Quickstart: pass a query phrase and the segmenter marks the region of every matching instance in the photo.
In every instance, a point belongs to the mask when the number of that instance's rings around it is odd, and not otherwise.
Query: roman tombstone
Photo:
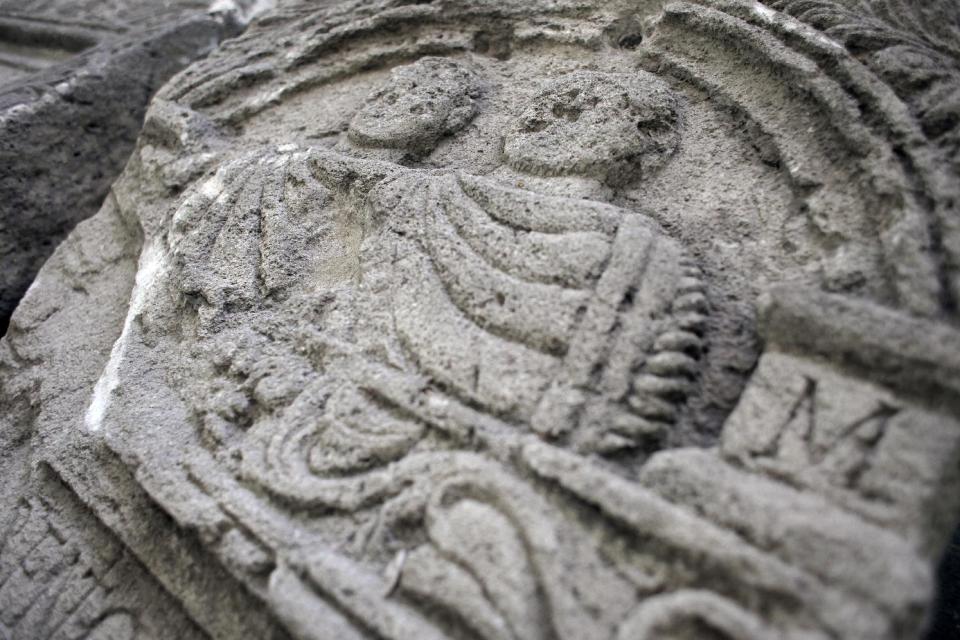
[[[957,75],[957,10],[951,3],[813,1],[377,1],[284,4],[164,85],[151,103],[134,153],[98,214],[79,225],[43,267],[0,342],[1,472],[0,627],[10,637],[451,638],[546,640],[921,638],[928,626],[936,566],[960,512],[960,384]]]

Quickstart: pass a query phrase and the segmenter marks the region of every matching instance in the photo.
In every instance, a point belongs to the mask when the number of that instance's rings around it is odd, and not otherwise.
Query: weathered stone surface
[[[192,61],[210,52],[223,37],[236,32],[253,7],[251,2],[238,2],[227,10],[208,12],[207,3],[194,0],[158,3],[142,1],[110,2],[70,2],[5,0],[0,3],[0,168],[0,297],[0,336],[4,333],[13,309],[50,253],[74,226],[97,211],[133,149],[149,99],[168,78]]]
[[[503,2],[370,0],[322,7],[290,1],[164,86],[150,105],[134,154],[99,213],[78,227],[41,270],[0,344],[3,513],[28,514],[33,496],[71,532],[58,542],[89,556],[94,535],[127,552],[132,602],[167,592],[102,632],[152,638],[161,620],[210,637],[615,639],[680,638],[922,638],[934,595],[933,569],[960,514],[958,268],[956,124],[949,115],[957,80],[953,4],[872,3],[853,10],[837,2]],[[27,563],[30,544],[4,532],[3,562]],[[28,584],[37,591],[72,582],[40,572]],[[16,612],[6,628],[44,629],[32,617]],[[20,531],[30,517],[16,514],[1,531]]]

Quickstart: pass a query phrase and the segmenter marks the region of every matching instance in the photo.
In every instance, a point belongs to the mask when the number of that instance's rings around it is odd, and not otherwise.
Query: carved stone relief
[[[99,214],[76,229],[42,270],[0,343],[0,396],[11,486],[0,497],[25,513],[20,484],[53,482],[103,536],[135,558],[136,579],[172,599],[196,634],[214,637],[543,639],[547,640],[921,638],[934,594],[934,566],[950,537],[960,505],[960,355],[955,129],[923,92],[956,90],[957,52],[940,20],[958,15],[946,2],[919,11],[890,1],[853,10],[834,2],[496,2],[366,0],[318,8],[307,2],[287,2],[166,84],[151,103],[135,152]],[[143,618],[101,616],[87,632],[151,638],[168,605],[160,600]],[[26,543],[14,543],[4,557],[27,558]]]

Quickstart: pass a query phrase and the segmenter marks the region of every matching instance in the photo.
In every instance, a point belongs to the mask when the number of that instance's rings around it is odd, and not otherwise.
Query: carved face
[[[394,69],[388,83],[371,95],[367,102],[352,120],[349,130],[350,139],[360,145],[403,149],[424,152],[433,148],[439,138],[461,129],[477,112],[476,100],[481,92],[480,80],[476,73],[459,63],[448,59],[426,57],[414,63]]]
[[[664,82],[647,73],[615,74],[578,70],[551,83],[514,122],[507,133],[504,148],[505,159],[513,169],[544,176],[576,174],[593,176],[611,184],[624,184],[661,164],[677,149],[680,101]]]

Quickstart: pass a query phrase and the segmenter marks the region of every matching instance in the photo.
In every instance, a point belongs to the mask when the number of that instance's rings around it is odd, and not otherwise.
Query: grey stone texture
[[[133,149],[149,99],[176,71],[211,51],[221,39],[240,30],[249,2],[211,13],[205,3],[192,0],[169,1],[83,2],[4,0],[0,2],[0,168],[0,263],[0,336],[5,332],[11,313],[47,257],[76,224],[96,213]]]
[[[876,640],[924,637],[935,595],[934,570],[960,515],[960,271],[957,7],[951,2],[537,0],[521,3],[486,0],[363,0],[324,6],[290,0],[167,82],[151,102],[132,155],[97,214],[78,225],[39,271],[0,345],[0,637],[613,640],[694,639]]]

